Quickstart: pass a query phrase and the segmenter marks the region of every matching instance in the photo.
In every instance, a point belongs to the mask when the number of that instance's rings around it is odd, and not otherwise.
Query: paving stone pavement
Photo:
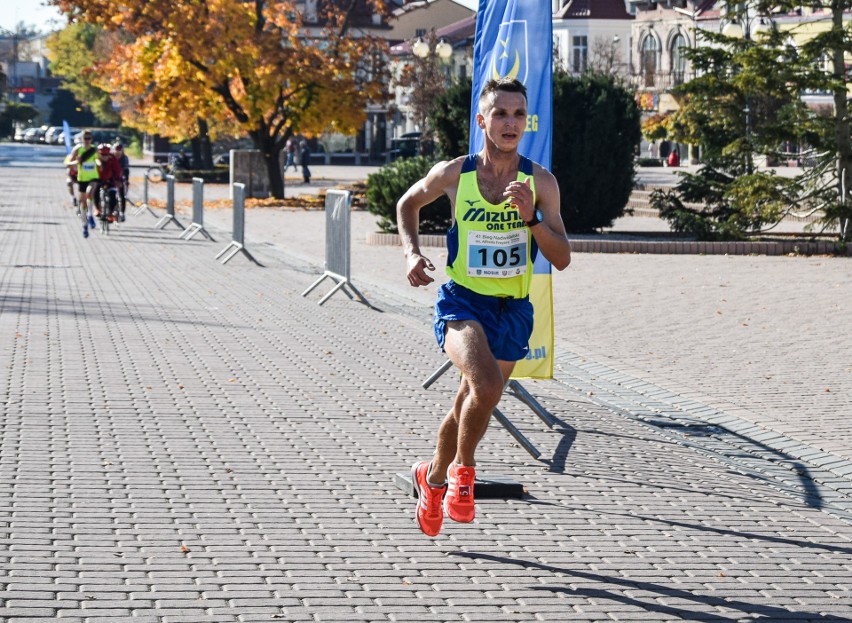
[[[0,394],[3,400],[0,480],[0,621],[138,622],[177,623],[284,621],[852,621],[852,523],[841,473],[831,487],[809,477],[819,466],[797,458],[800,470],[731,445],[761,442],[741,434],[708,434],[704,418],[725,417],[718,409],[596,360],[564,353],[559,383],[530,383],[529,388],[560,423],[552,431],[511,398],[501,407],[545,454],[535,462],[498,426],[491,427],[480,452],[480,473],[510,475],[529,489],[524,500],[480,500],[475,525],[448,524],[439,539],[424,538],[413,524],[413,501],[393,486],[393,476],[430,452],[435,428],[453,391],[449,374],[427,391],[419,388],[424,376],[443,361],[416,305],[376,286],[367,293],[380,312],[336,295],[323,306],[300,296],[317,272],[270,245],[251,250],[266,267],[260,269],[239,257],[223,266],[213,259],[225,242],[179,241],[175,229],[156,230],[149,215],[134,217],[111,233],[83,240],[56,171],[3,168],[0,176]]]

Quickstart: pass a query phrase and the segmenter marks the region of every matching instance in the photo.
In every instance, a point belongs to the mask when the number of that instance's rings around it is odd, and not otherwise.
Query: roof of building
[[[566,4],[558,11],[553,16],[560,19],[607,19],[630,20],[634,19],[632,15],[627,11],[624,0],[568,0]]]
[[[477,14],[473,15],[438,29],[436,29],[435,34],[438,39],[443,39],[454,46],[458,45],[468,39],[473,39],[475,35]],[[406,41],[390,47],[390,53],[392,56],[401,55],[407,55],[411,53],[411,42]]]

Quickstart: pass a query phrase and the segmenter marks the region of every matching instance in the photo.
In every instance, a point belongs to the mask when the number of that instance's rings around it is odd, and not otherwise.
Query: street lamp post
[[[418,152],[429,145],[426,140],[432,137],[427,118],[434,107],[436,98],[445,92],[450,81],[454,49],[453,45],[444,38],[439,38],[433,30],[428,33],[411,41],[407,47],[414,59],[409,58],[403,65],[397,85],[410,90],[400,96],[400,106],[407,106],[407,110],[401,110],[405,114],[403,123],[408,128],[413,121],[414,128],[420,132],[420,138]]]
[[[453,49],[452,45],[442,38],[435,44],[434,54],[445,64],[449,62],[453,54]],[[428,57],[434,51],[430,49],[429,43],[421,38],[418,38],[412,46],[412,53],[419,58],[424,59]]]
[[[722,34],[725,36],[738,39],[742,39],[748,42],[752,42],[752,21],[758,17],[750,15],[750,3],[746,2],[744,6],[744,15],[737,21],[729,21],[722,29]],[[746,174],[751,175],[754,171],[752,143],[752,128],[750,100],[748,90],[745,94],[746,103],[743,111],[745,115],[746,163]],[[761,33],[765,31],[765,23],[762,17],[754,32],[760,31]]]

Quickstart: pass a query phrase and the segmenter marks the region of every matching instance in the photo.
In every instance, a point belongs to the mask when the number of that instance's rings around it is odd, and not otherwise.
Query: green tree
[[[29,125],[38,115],[38,111],[33,105],[15,102],[9,102],[0,117],[0,135],[5,136],[11,136],[14,130],[15,123]]]
[[[553,78],[553,145],[559,147],[553,150],[552,171],[560,186],[562,218],[569,232],[590,232],[597,228],[609,226],[623,214],[633,187],[635,173],[634,160],[640,140],[640,115],[633,93],[616,82],[611,76],[588,72],[579,77],[572,77],[563,71],[555,71]]]
[[[441,94],[434,101],[434,107],[429,114],[429,120],[437,142],[440,156],[446,160],[468,152],[470,127],[470,112],[472,89],[472,80],[469,78],[455,81]]]
[[[436,108],[436,100],[447,91],[448,81],[445,67],[437,53],[437,47],[439,42],[434,30],[428,33],[425,39],[412,44],[412,51],[416,50],[415,46],[425,44],[426,53],[423,57],[413,54],[404,62],[400,64],[398,72],[392,79],[392,86],[405,89],[408,99],[408,105],[411,110],[415,123],[420,127],[424,138],[432,138],[431,114]]]
[[[71,91],[66,89],[58,89],[50,105],[51,110],[48,121],[50,125],[61,125],[63,121],[66,121],[72,126],[82,127],[91,126],[96,124],[95,118],[91,111],[84,108]]]
[[[791,32],[774,26],[739,39],[700,30],[705,44],[689,52],[697,77],[675,90],[682,106],[672,119],[669,127],[675,140],[701,145],[704,165],[695,175],[685,175],[674,191],[655,193],[651,200],[676,231],[686,231],[704,239],[739,239],[770,229],[789,214],[821,214],[823,226],[839,225],[841,241],[848,241],[852,202],[843,180],[852,175],[852,147],[847,106],[848,81],[844,61],[845,54],[852,51],[852,39],[843,21],[843,11],[852,8],[852,1],[812,2],[813,7],[829,9],[831,26],[802,45],[791,45]],[[785,158],[782,147],[789,144],[805,147],[807,159],[817,164],[791,180],[755,166],[757,153],[766,157],[769,162]],[[792,2],[760,2],[744,3],[728,18],[752,25],[757,23],[756,15],[769,24],[770,12],[792,10],[800,5]],[[809,110],[800,96],[807,91],[830,92],[834,98],[833,112]]]
[[[52,34],[48,40],[48,45],[51,71],[56,75],[64,78],[65,86],[86,109],[90,110],[101,124],[109,126],[119,124],[120,116],[113,108],[111,94],[99,86],[94,66],[97,60],[108,56],[109,44],[104,32],[98,26],[84,22],[75,22]]]

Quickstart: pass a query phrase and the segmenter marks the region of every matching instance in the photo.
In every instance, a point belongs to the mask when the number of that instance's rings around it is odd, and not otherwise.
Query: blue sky
[[[20,22],[35,26],[42,31],[49,31],[53,29],[50,24],[51,20],[58,20],[61,16],[60,12],[53,7],[45,7],[41,0],[3,0],[3,9],[0,13],[0,27],[10,31]]]

